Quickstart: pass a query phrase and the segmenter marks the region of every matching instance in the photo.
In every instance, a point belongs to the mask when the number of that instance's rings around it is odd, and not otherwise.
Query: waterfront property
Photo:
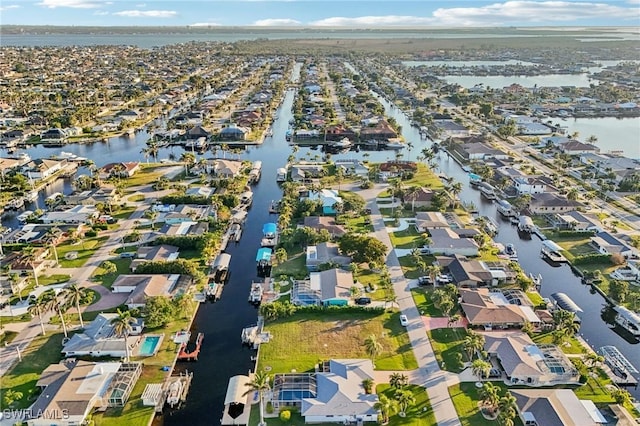
[[[345,267],[351,263],[351,257],[341,255],[337,244],[329,242],[323,242],[316,245],[307,246],[306,251],[306,259],[305,264],[308,271],[318,271],[321,265],[328,264],[336,264]]]
[[[76,333],[63,345],[62,352],[65,357],[80,356],[100,357],[107,356],[117,358],[124,358],[127,354],[126,345],[131,350],[141,341],[139,336],[144,326],[143,319],[136,319],[132,325],[132,329],[128,334],[126,338],[115,334],[114,327],[111,322],[118,317],[118,314],[110,313],[100,313],[92,322],[87,325],[82,333]]]
[[[481,288],[477,289],[459,289],[461,301],[460,306],[471,327],[482,327],[489,330],[494,329],[520,328],[527,322],[537,326],[542,322],[532,309],[532,305],[526,295],[519,290],[491,291],[486,288]]]
[[[378,399],[377,395],[366,393],[362,384],[363,380],[373,380],[375,376],[372,361],[365,359],[333,359],[327,362],[321,363],[320,369],[313,373],[293,373],[277,374],[274,378],[273,396],[272,403],[275,409],[281,410],[290,407],[298,407],[306,423],[339,422],[372,422],[377,420],[378,409],[373,408]]]
[[[115,281],[112,286],[113,293],[131,293],[125,302],[129,309],[140,308],[145,306],[147,298],[158,296],[174,297],[189,286],[191,282],[191,277],[181,275],[155,274],[138,274],[134,275],[120,275]]]
[[[519,416],[523,424],[528,425],[561,426],[598,426],[609,422],[602,415],[596,406],[589,400],[580,400],[572,390],[566,389],[511,389],[511,393],[515,398]]]
[[[320,272],[311,272],[308,280],[301,280],[294,283],[292,291],[292,303],[303,306],[308,305],[339,306],[344,306],[348,304],[351,297],[351,289],[354,285],[354,280],[351,272],[335,268]]]

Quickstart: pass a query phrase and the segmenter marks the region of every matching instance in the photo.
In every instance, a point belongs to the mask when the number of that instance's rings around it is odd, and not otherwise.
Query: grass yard
[[[285,373],[294,369],[299,372],[312,371],[318,362],[333,358],[367,358],[364,342],[367,337],[372,334],[376,336],[383,347],[383,351],[375,360],[376,368],[382,370],[410,370],[418,367],[406,332],[399,322],[399,313],[392,313],[376,311],[363,311],[359,312],[349,311],[321,312],[300,312],[289,318],[283,318],[266,324],[265,329],[272,334],[272,338],[268,344],[262,345],[259,363],[259,369],[269,365],[272,373]]]
[[[400,265],[401,265],[404,276],[409,279],[416,279],[421,276],[425,275],[424,271],[420,270],[413,260],[412,256],[407,255],[398,258]],[[422,258],[426,265],[432,264],[435,259],[433,256],[429,256],[423,255]]]
[[[136,206],[126,206],[128,207],[124,207],[120,208],[111,215],[116,219],[128,219],[132,213],[136,210]]]
[[[97,237],[85,239],[80,243],[76,244],[69,242],[61,245],[57,248],[60,267],[65,268],[77,268],[82,267],[91,256],[99,249],[102,244],[108,240],[108,237],[104,236],[105,237]],[[72,252],[77,252],[77,257],[74,259],[66,259],[66,255]]]
[[[368,216],[360,216],[353,218],[349,218],[341,215],[340,220],[345,220],[347,229],[352,232],[359,233],[370,233],[374,231],[373,227],[370,223],[370,220]]]
[[[463,343],[467,333],[464,328],[442,328],[428,331],[429,338],[433,348],[436,358],[443,369],[451,372],[458,373],[462,371],[461,366],[457,360],[457,354],[460,353],[463,355],[463,363],[466,358]]]
[[[381,280],[379,274],[376,273],[369,269],[359,272],[356,279],[363,287],[367,288],[370,283],[375,287],[375,291],[366,293],[365,296],[369,297],[373,300],[384,301],[386,293],[384,288],[381,285]]]
[[[289,421],[283,421],[278,417],[265,417],[265,421],[268,426],[290,426],[305,425],[304,419],[295,407],[291,407],[289,408],[283,408],[283,411],[288,409],[291,413],[291,417]],[[259,405],[257,404],[251,406],[251,411],[248,426],[257,426],[260,420],[259,409]],[[337,423],[314,423],[314,425],[321,426],[335,426]],[[267,415],[266,410],[266,401],[265,404],[265,416]]]
[[[140,202],[145,200],[145,195],[143,194],[136,194],[129,196],[127,199],[128,202]]]
[[[5,345],[10,344],[17,335],[19,333],[12,331],[8,331],[4,330],[0,336],[0,345]]]
[[[423,246],[423,239],[420,233],[414,229],[416,227],[410,226],[405,230],[389,233],[389,236],[394,247],[402,249],[411,249]]]
[[[415,218],[415,212],[411,212],[411,210],[406,210],[401,208],[397,208],[393,209],[389,207],[384,207],[384,204],[379,204],[379,209],[382,216],[388,218],[393,218],[395,213],[400,218]],[[393,226],[393,222],[385,222],[389,226]]]
[[[449,392],[462,426],[494,426],[499,423],[494,420],[486,420],[478,408],[478,403],[481,399],[479,395],[480,388],[475,387],[475,382],[467,382],[449,387]],[[497,382],[491,382],[502,389],[499,395],[504,395],[506,387],[503,383]],[[517,426],[522,426],[522,422],[518,416],[513,422]]]
[[[544,304],[543,297],[536,291],[528,291],[530,292],[526,292],[527,297],[528,297],[534,306],[534,307],[543,305]]]
[[[55,274],[53,275],[44,275],[38,276],[38,281],[41,286],[45,286],[65,283],[72,277],[67,274]]]
[[[0,393],[3,394],[9,389],[21,392],[23,394],[23,398],[16,402],[11,408],[27,408],[34,402],[37,397],[36,383],[40,377],[43,370],[51,364],[57,363],[61,358],[60,350],[63,337],[62,333],[37,336],[22,354],[22,361],[15,365],[12,370],[3,376],[0,382]],[[0,407],[7,410],[4,400],[0,400]]]
[[[598,367],[593,374],[589,374],[588,368],[586,366],[581,360],[573,358],[572,361],[581,374],[588,376],[587,383],[574,389],[574,391],[578,397],[577,398],[590,400],[597,404],[604,404],[613,403],[614,401],[608,388],[612,386],[612,382],[605,372]]]
[[[165,170],[164,169],[168,167],[174,167],[172,166],[161,165],[153,164],[155,165],[140,164],[140,170],[136,172],[133,176],[122,180],[123,185],[127,188],[135,186],[149,184],[157,181],[160,177],[164,175]]]
[[[414,186],[419,186],[428,187],[436,190],[444,187],[443,183],[441,180],[430,168],[423,164],[417,163],[418,167],[417,171],[411,179],[402,183],[407,187]]]
[[[117,272],[109,274],[105,274],[105,270],[100,266],[95,269],[94,273],[91,278],[92,281],[101,283],[101,285],[109,289],[110,289],[115,281],[119,275],[131,273],[129,267],[131,263],[131,259],[127,258],[113,258],[108,261],[115,264],[117,268]]]
[[[281,264],[274,265],[272,272],[272,276],[276,277],[285,275],[300,279],[304,278],[308,275],[308,271],[306,267],[306,253],[302,251],[293,254],[289,254],[288,260]]]
[[[566,340],[565,343],[558,345],[564,353],[569,354],[582,354],[586,352],[586,350],[576,338],[572,337]],[[542,344],[553,344],[552,332],[543,332],[541,333],[535,333],[532,337],[533,342],[539,345]]]
[[[440,310],[435,307],[431,298],[432,289],[428,289],[420,287],[411,289],[412,296],[415,304],[418,309],[422,315],[433,317],[443,317],[445,316]]]
[[[397,414],[391,416],[388,425],[393,426],[429,426],[437,424],[436,419],[425,388],[415,385],[410,385],[405,388],[413,393],[416,403],[406,411],[406,417],[401,417]],[[385,394],[390,400],[394,400],[395,389],[387,384],[381,384],[376,387],[377,394]]]

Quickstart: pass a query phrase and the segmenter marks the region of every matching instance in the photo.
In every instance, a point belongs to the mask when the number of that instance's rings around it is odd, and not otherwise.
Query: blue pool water
[[[142,356],[150,356],[154,354],[156,350],[157,345],[159,344],[160,336],[146,336],[140,347],[139,354]]]
[[[300,400],[304,398],[311,398],[316,396],[311,391],[307,390],[280,390],[280,401],[291,401]]]

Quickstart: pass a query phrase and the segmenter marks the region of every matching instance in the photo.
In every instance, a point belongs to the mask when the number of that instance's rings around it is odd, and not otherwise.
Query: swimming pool
[[[315,397],[314,393],[309,390],[281,390],[279,394],[279,399],[282,401],[293,401],[300,400],[304,398],[311,398]]]
[[[151,356],[155,354],[158,349],[161,338],[161,336],[145,336],[143,341],[139,349],[139,356]]]

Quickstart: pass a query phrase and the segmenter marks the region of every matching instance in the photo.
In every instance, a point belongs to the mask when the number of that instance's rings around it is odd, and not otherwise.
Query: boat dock
[[[638,381],[633,375],[638,373],[638,371],[615,346],[604,346],[599,349],[599,353],[605,358],[605,365],[609,368],[605,370],[614,383],[619,386],[638,386]]]
[[[202,333],[198,333],[195,344],[196,344],[195,348],[191,351],[187,351],[188,342],[183,343],[181,344],[177,358],[177,360],[184,361],[198,360],[198,356],[200,352],[201,347],[204,336],[204,333],[200,332]]]
[[[262,343],[268,343],[272,335],[268,332],[263,331],[264,322],[262,317],[259,317],[257,325],[248,326],[243,329],[241,333],[241,339],[242,343],[252,347],[257,350]]]
[[[220,425],[248,425],[252,403],[255,403],[255,393],[247,392],[247,388],[252,378],[247,375],[237,375],[230,378],[225,397],[225,404],[223,414],[220,420]]]
[[[171,376],[166,379],[164,383],[158,384],[147,384],[142,395],[142,401],[144,406],[153,406],[155,413],[162,413],[163,410],[170,396],[173,403],[169,404],[172,408],[186,401],[193,377],[193,372],[186,371],[176,376]],[[171,390],[174,390],[174,394],[171,396]]]

